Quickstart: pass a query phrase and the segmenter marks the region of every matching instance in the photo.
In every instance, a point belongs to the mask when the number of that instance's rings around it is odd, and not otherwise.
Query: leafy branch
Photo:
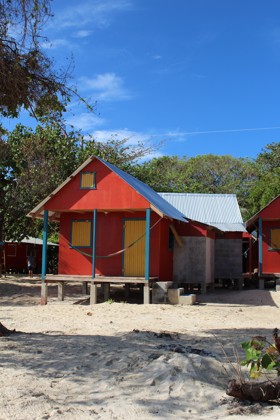
[[[241,345],[245,352],[246,359],[241,361],[241,365],[249,367],[250,371],[250,377],[253,379],[258,379],[262,373],[267,372],[276,371],[278,376],[280,376],[280,339],[278,336],[278,330],[276,327],[273,331],[273,337],[274,343],[270,343],[265,337],[257,336],[253,337],[250,341],[242,342]]]

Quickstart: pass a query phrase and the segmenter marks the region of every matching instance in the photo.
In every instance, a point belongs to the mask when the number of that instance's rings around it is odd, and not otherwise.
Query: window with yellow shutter
[[[271,240],[270,241],[270,250],[280,250],[280,228],[272,228],[270,232],[271,233],[270,236]]]
[[[92,246],[91,235],[91,221],[89,220],[74,220],[72,221],[71,230],[71,246],[76,247],[90,247]]]
[[[96,173],[94,172],[81,172],[80,177],[80,188],[83,189],[96,189]]]

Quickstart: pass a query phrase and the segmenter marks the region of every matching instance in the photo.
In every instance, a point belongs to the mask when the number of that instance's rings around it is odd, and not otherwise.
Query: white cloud
[[[96,100],[105,101],[109,101],[129,99],[132,98],[128,91],[124,88],[124,83],[122,78],[118,76],[114,73],[103,73],[105,74],[100,74],[93,78],[83,77],[79,79],[80,89],[90,91],[93,95]]]
[[[138,132],[127,129],[121,129],[117,130],[96,130],[91,133],[91,135],[96,141],[101,142],[105,142],[113,138],[119,140],[127,139],[127,145],[137,146],[138,142],[143,143],[144,147],[152,147],[150,153],[142,160],[148,160],[154,158],[160,157],[163,155],[158,151],[157,144],[153,142],[153,136],[149,134],[145,133]],[[154,149],[152,148],[154,143]]]
[[[85,38],[91,35],[92,31],[90,30],[81,30],[77,31],[74,35],[75,38]]]
[[[98,141],[101,142],[106,142],[109,138],[114,138],[118,140],[128,139],[128,143],[132,145],[136,145],[139,141],[145,143],[149,141],[151,137],[150,135],[126,129],[121,129],[119,130],[97,130],[90,134]]]
[[[159,60],[162,59],[162,56],[157,54],[155,55],[154,55],[151,57],[155,60]]]
[[[65,7],[61,12],[57,11],[52,25],[60,29],[67,28],[80,27],[78,28],[84,27],[90,24],[92,27],[97,28],[108,27],[116,13],[130,10],[132,7],[132,0],[92,0],[83,2],[81,1],[77,2],[75,6],[69,7]]]
[[[88,131],[93,130],[98,126],[104,124],[105,120],[96,115],[92,113],[80,113],[82,114],[72,116],[67,118],[67,124],[74,126],[75,129],[79,129],[83,131]]]
[[[71,43],[67,40],[62,38],[58,38],[51,41],[44,41],[41,43],[41,47],[45,49],[54,49],[62,47],[70,47],[71,45]]]

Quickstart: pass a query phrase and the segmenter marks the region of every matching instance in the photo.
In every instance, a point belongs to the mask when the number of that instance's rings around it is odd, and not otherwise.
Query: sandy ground
[[[123,291],[117,291],[110,301],[90,307],[88,302],[80,293],[81,286],[67,286],[65,302],[57,302],[55,286],[50,287],[50,297],[48,305],[40,306],[40,283],[24,281],[10,277],[0,279],[0,321],[9,329],[16,329],[17,334],[0,338],[0,419],[146,419],[242,419],[247,418],[280,419],[280,407],[276,405],[241,403],[226,395],[225,391],[228,380],[236,376],[230,362],[235,361],[234,348],[243,356],[240,343],[257,334],[271,339],[272,328],[279,327],[280,292],[266,290],[220,291],[199,298],[199,303],[193,306],[147,305],[123,302]],[[134,302],[139,297],[135,291]]]

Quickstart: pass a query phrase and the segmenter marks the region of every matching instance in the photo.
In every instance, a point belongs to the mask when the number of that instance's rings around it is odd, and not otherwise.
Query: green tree
[[[256,172],[254,162],[248,159],[237,158],[227,155],[222,156],[210,155],[202,155],[189,159],[186,175],[188,184],[189,192],[221,194],[236,194],[244,218],[247,218],[248,208],[248,200],[250,188],[253,186],[256,181]]]
[[[228,156],[204,155],[189,158],[185,157],[181,158],[177,156],[170,157],[166,156],[155,159],[145,163],[138,168],[137,176],[143,181],[159,192],[175,192],[198,193],[229,194],[236,194],[244,217],[247,217],[248,200],[250,188],[252,187],[257,179],[255,166],[253,162],[248,159],[236,158]]]
[[[62,116],[72,96],[76,96],[83,100],[73,88],[68,85],[68,72],[63,70],[58,72],[55,68],[54,64],[41,47],[42,29],[47,19],[51,18],[50,0],[0,0],[0,117],[17,117],[22,109],[28,110],[29,114],[42,122],[51,121],[58,121],[62,124]],[[21,194],[20,184],[23,180],[20,163],[13,154],[16,148],[11,148],[11,142],[7,143],[7,139],[0,123],[0,230],[0,256],[2,255],[3,229],[7,229],[8,224],[3,220],[16,215],[16,205],[21,198],[25,202]],[[11,200],[18,200],[13,202],[14,208],[12,209]],[[52,144],[53,150],[56,150],[56,146]],[[17,207],[23,211],[24,207]],[[26,188],[25,195],[29,194]],[[15,227],[15,223],[10,225]]]
[[[257,157],[256,162],[256,166],[257,178],[256,182],[252,187],[249,192],[250,216],[256,213],[265,206],[272,200],[280,194],[280,142],[274,142],[266,146]]]
[[[134,168],[134,173],[136,177],[146,183],[157,192],[186,192],[186,179],[185,175],[187,164],[187,158],[180,158],[177,156],[163,156],[159,158],[155,158],[150,161],[145,162],[137,167]]]
[[[22,108],[26,109],[30,114],[39,118],[59,118],[64,110],[71,97],[77,93],[67,85],[68,76],[66,70],[60,73],[56,71],[53,63],[40,46],[42,27],[51,16],[50,0],[0,0],[0,114],[5,117],[16,117]]]
[[[134,144],[130,144],[129,138],[119,139],[112,135],[106,142],[97,142],[93,137],[89,136],[89,139],[85,140],[81,137],[79,159],[80,165],[87,158],[94,155],[99,157],[107,161],[121,169],[135,176],[135,169],[139,161],[140,160],[146,157],[151,153],[155,151],[155,145],[148,145],[148,146],[141,142]]]
[[[3,220],[3,235],[7,239],[21,240],[25,235],[37,236],[42,226],[25,216],[32,208],[52,191],[76,168],[78,146],[75,138],[70,135],[67,138],[58,124],[48,125],[44,127],[38,126],[35,131],[19,124],[12,133],[10,133],[5,143],[6,147],[9,151],[9,165],[3,174],[6,185],[2,198],[2,206],[5,210],[5,216]]]

